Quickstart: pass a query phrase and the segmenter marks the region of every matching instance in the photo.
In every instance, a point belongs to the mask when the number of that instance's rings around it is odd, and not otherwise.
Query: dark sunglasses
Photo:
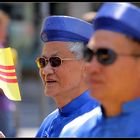
[[[97,57],[97,61],[101,64],[104,65],[108,65],[113,64],[116,60],[118,55],[125,56],[127,56],[140,57],[140,54],[118,54],[114,51],[112,49],[104,48],[100,48],[96,50],[91,50],[90,48],[86,47],[83,51],[83,57],[86,62],[91,62],[91,61],[95,55]]]
[[[50,57],[48,60],[46,57],[42,56],[40,58],[39,56],[36,60],[36,65],[37,63],[38,68],[44,68],[50,61],[50,65],[53,67],[59,67],[62,63],[62,61],[67,60],[75,60],[75,58],[65,58],[63,59],[57,56]]]

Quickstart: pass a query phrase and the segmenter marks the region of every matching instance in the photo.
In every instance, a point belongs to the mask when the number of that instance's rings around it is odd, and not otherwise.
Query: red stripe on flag
[[[0,71],[0,75],[9,76],[16,76],[16,73],[14,72],[4,72]]]
[[[1,80],[8,83],[17,83],[17,79],[7,79],[0,76],[0,80]]]
[[[0,69],[10,70],[15,69],[15,66],[14,65],[8,66],[6,66],[0,65]]]

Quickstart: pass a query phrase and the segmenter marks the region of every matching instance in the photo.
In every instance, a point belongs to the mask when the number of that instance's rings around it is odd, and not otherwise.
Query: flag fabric
[[[8,99],[17,101],[21,101],[21,99],[19,87],[17,78],[16,73],[16,72],[13,60],[12,52],[10,47],[6,48],[0,48],[0,87],[3,91],[5,95],[6,95]]]

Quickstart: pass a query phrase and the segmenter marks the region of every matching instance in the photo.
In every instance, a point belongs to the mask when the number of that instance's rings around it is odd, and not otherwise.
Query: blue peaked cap
[[[42,26],[41,33],[41,38],[43,42],[55,41],[78,42],[85,42],[83,43],[87,44],[89,40],[93,33],[93,29],[92,24],[89,23],[85,21],[74,17],[68,16],[48,16],[44,21]]]
[[[137,40],[140,40],[140,9],[137,7],[127,2],[106,2],[108,3],[104,3],[99,10],[93,22],[94,29],[95,31],[100,29],[109,30],[116,32],[119,32],[123,34],[133,38]]]

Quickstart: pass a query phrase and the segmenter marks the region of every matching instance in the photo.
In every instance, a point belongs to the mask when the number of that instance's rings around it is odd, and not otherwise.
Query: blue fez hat
[[[101,8],[99,10],[96,16],[94,21],[93,22],[94,29],[95,31],[101,29],[110,30],[115,32],[119,32],[132,38],[138,40],[140,40],[140,9],[137,7],[129,3],[125,2],[108,2],[104,4],[103,4]]]
[[[41,31],[41,38],[43,42],[55,41],[78,42],[88,43],[88,42],[90,38],[93,33],[93,29],[92,24],[89,23],[85,21],[84,20],[69,16],[49,16],[44,20]]]

